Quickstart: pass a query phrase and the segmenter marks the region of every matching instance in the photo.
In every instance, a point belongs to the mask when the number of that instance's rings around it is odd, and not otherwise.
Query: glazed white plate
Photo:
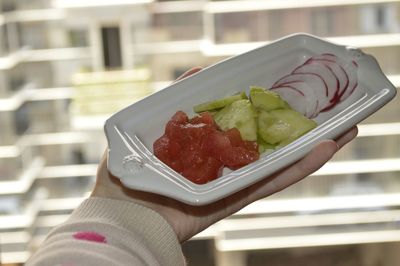
[[[337,45],[307,34],[295,34],[243,54],[233,57],[207,68],[125,108],[108,119],[105,124],[105,131],[108,141],[108,168],[111,173],[120,179],[125,187],[161,194],[192,205],[204,205],[225,197],[250,185],[266,177],[301,158],[323,139],[333,139],[375,112],[392,99],[396,94],[396,89],[383,74],[376,60],[358,49]],[[232,172],[225,171],[222,177],[203,185],[194,184],[167,166],[155,157],[152,152],[152,143],[163,134],[166,123],[176,111],[181,110],[193,116],[193,106],[203,102],[231,95],[239,91],[248,90],[252,84],[268,88],[272,83],[290,72],[314,54],[331,53],[344,58],[352,58],[358,65],[358,86],[352,95],[328,112],[322,113],[315,119],[319,126],[294,142],[270,154],[265,154],[257,161]]]

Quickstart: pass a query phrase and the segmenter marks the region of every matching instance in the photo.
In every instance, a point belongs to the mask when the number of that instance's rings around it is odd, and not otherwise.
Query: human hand
[[[98,170],[96,184],[92,194],[93,197],[102,197],[130,201],[137,203],[152,209],[162,215],[175,231],[180,242],[184,242],[216,222],[238,211],[253,202],[268,196],[282,190],[306,177],[316,171],[321,167],[342,147],[347,143],[356,137],[358,130],[356,126],[335,140],[327,140],[323,141],[317,145],[304,157],[295,163],[268,177],[246,188],[216,202],[203,206],[192,206],[167,197],[151,193],[129,189],[123,186],[118,178],[112,176],[107,169],[106,154],[102,158]],[[179,79],[189,76],[201,70],[201,68],[193,68],[180,77]]]

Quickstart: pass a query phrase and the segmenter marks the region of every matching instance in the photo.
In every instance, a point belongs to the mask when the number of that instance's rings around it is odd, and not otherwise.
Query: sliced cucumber
[[[264,129],[264,130],[272,126],[277,120],[277,118],[268,112],[267,111],[259,110],[257,113],[257,120],[258,128],[259,130]]]
[[[265,142],[272,144],[278,144],[281,146],[288,144],[303,135],[317,126],[316,122],[312,120],[307,118],[301,114],[293,110],[287,109],[280,109],[276,110],[269,111],[269,116],[262,112],[263,116],[259,116],[258,120],[259,130],[259,134]],[[268,124],[274,118],[268,117],[271,116],[275,118],[274,122],[268,127],[264,127],[264,124]]]
[[[259,111],[257,120],[258,124],[258,133],[262,140],[270,144],[275,145],[279,144],[282,141],[290,137],[293,130],[292,126],[288,123],[276,116],[266,111]]]
[[[241,92],[241,93],[230,96],[212,101],[207,102],[199,104],[193,107],[194,112],[198,113],[208,111],[217,110],[222,108],[236,101],[240,100],[247,99],[247,96],[245,92]]]
[[[288,144],[317,126],[316,122],[307,118],[294,110],[276,93],[261,87],[253,86],[250,89],[250,99],[248,99],[245,92],[213,101],[200,104],[194,107],[194,111],[198,113],[207,111],[212,114],[217,125],[224,131],[236,127],[239,131],[243,140],[252,141],[257,141],[260,153],[267,153],[275,150]]]
[[[256,112],[250,101],[246,99],[241,100],[237,100],[226,106],[215,114],[214,119],[217,124],[221,129],[225,131],[232,128],[237,128],[240,132],[242,139],[249,141],[257,141],[257,133]]]
[[[269,153],[275,150],[276,146],[268,143],[263,140],[261,136],[258,136],[257,141],[258,146],[258,150],[260,154],[263,153]]]
[[[253,86],[251,87],[250,88],[250,99],[252,103],[255,108],[267,111],[278,109],[289,109],[290,107],[287,102],[282,99],[278,94],[272,91],[264,89],[265,88]]]

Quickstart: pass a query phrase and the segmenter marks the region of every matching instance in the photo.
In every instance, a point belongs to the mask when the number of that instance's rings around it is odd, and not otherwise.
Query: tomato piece
[[[199,151],[199,146],[195,145],[192,145],[186,149],[183,150],[181,154],[181,160],[183,164],[184,167],[189,167],[192,165],[196,164],[200,164],[204,162],[205,158],[205,156],[201,153]]]
[[[204,161],[203,162],[198,164],[194,164],[189,167],[184,169],[182,173],[183,175],[191,181],[197,184],[203,184],[213,180],[220,176],[222,174],[223,164],[218,160],[212,157],[206,157]]]
[[[252,151],[258,153],[259,149],[258,143],[255,141],[243,141],[243,146],[241,146],[250,151]]]
[[[218,131],[214,131],[206,136],[203,141],[202,144],[202,152],[209,155],[214,157],[217,159],[221,160],[221,152],[230,148],[231,144],[228,137],[225,136],[222,132]]]
[[[182,127],[182,134],[183,132],[182,141],[187,145],[189,145],[193,143],[193,142],[200,143],[201,139],[210,131],[206,129],[208,126],[204,124],[187,124]]]
[[[193,182],[199,184],[203,184],[213,180],[222,175],[223,166],[227,166],[231,169],[237,169],[254,161],[259,158],[258,147],[257,143],[253,141],[243,141],[238,129],[234,128],[224,132],[219,130],[210,113],[206,112],[194,117],[189,120],[186,114],[178,110],[165,126],[165,134],[158,139],[153,144],[154,154],[162,161],[177,172]]]
[[[209,112],[203,112],[196,116],[191,119],[190,118],[190,123],[193,124],[205,124],[210,125],[216,128],[217,128],[217,126],[212,116]]]
[[[178,144],[176,142],[172,143],[171,142],[169,138],[165,135],[163,135],[163,136],[156,140],[153,145],[153,149],[156,156],[162,158],[178,158],[179,156],[179,147],[174,144]]]
[[[224,133],[229,139],[233,147],[242,147],[250,151],[258,152],[258,143],[255,141],[246,141],[241,138],[240,132],[237,128],[233,128],[224,132]]]
[[[242,137],[241,139],[240,131],[236,128],[231,128],[224,132],[224,135],[228,137],[232,145],[232,146],[236,147],[237,146],[242,146],[243,142]]]
[[[228,150],[224,150],[221,155],[222,162],[228,167],[233,170],[237,169],[246,165],[259,159],[259,154],[258,152],[250,151],[242,147],[232,147],[232,148]]]
[[[181,137],[181,127],[182,125],[173,121],[168,121],[165,127],[165,135],[172,139],[180,139]]]
[[[169,155],[168,149],[169,143],[169,138],[166,136],[164,135],[158,139],[153,143],[153,147],[154,153],[157,157],[161,158],[168,157]]]
[[[184,168],[183,164],[181,160],[177,159],[178,160],[168,160],[164,162],[166,164],[175,171],[179,173],[181,173],[182,172]]]
[[[189,119],[186,113],[182,111],[177,111],[172,117],[170,120],[171,121],[177,122],[177,123],[181,124],[185,124],[189,122]]]
[[[163,136],[156,140],[153,145],[153,150],[156,157],[176,171],[179,172],[182,170],[182,163],[180,157],[181,151],[182,149],[179,143],[173,140],[172,140],[165,135],[163,135]]]

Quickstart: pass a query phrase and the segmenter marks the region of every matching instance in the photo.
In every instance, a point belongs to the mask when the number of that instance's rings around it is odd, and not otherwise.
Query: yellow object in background
[[[150,71],[145,68],[139,68],[131,70],[122,70],[98,72],[82,72],[78,73],[73,76],[73,95],[70,109],[72,114],[80,116],[101,115],[106,115],[114,113],[135,102],[151,94],[153,91],[150,86]]]

